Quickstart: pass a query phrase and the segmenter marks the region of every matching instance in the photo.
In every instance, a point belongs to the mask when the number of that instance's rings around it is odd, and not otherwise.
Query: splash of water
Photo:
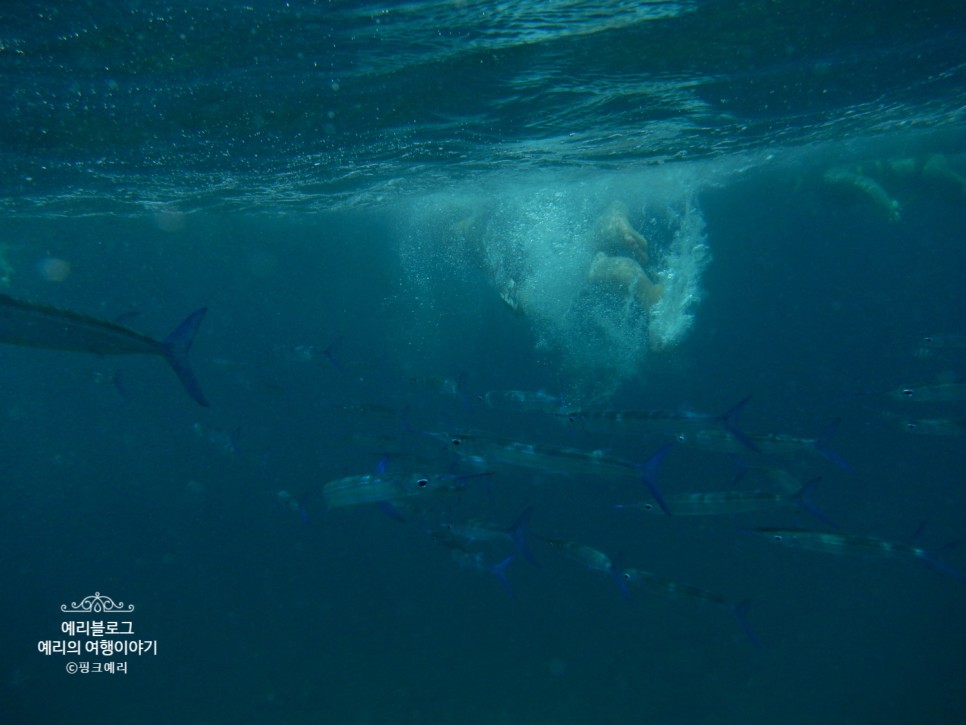
[[[536,347],[558,359],[561,375],[570,382],[570,398],[583,404],[601,402],[613,394],[622,383],[643,373],[649,354],[680,344],[693,324],[695,308],[702,298],[701,277],[710,259],[704,218],[696,201],[694,179],[663,174],[635,180],[580,181],[553,185],[518,184],[487,195],[450,191],[420,199],[410,216],[412,228],[401,248],[406,275],[430,285],[442,270],[474,269],[477,275],[482,269],[492,287],[513,310],[525,316],[533,332]],[[647,275],[664,289],[658,302],[649,308],[641,305],[633,282],[623,288],[596,284],[588,275],[598,247],[599,218],[616,198],[630,208],[629,221],[648,239]]]

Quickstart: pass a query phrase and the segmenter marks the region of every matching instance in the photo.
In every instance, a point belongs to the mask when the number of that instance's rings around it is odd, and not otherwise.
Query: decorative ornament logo
[[[83,598],[79,603],[75,602],[71,603],[70,608],[65,604],[61,604],[61,611],[71,613],[92,613],[115,612],[133,612],[135,608],[133,604],[125,606],[123,602],[115,602],[108,596],[95,592],[95,594]]]

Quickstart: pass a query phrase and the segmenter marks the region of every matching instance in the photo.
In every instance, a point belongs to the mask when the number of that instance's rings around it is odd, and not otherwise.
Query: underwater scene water
[[[957,544],[966,534],[966,250],[966,19],[958,2],[519,2],[162,2],[5,3],[0,8],[0,409],[1,721],[5,723],[953,723],[966,721],[966,553]]]

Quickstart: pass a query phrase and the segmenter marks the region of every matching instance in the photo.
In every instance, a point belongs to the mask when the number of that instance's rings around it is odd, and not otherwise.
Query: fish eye
[[[461,445],[461,439],[457,438],[453,438],[451,441],[452,445],[457,447]]]
[[[903,397],[908,398],[914,397],[916,391],[912,388],[902,388],[901,394]]]
[[[778,542],[782,542],[784,537],[780,534],[776,534],[772,537],[774,541]]]
[[[421,478],[416,481],[416,483],[419,488],[423,488],[429,485],[429,480],[426,478]]]
[[[923,338],[923,342],[927,344],[930,344],[934,342],[934,338],[931,336],[926,336]]]
[[[905,424],[905,429],[909,431],[915,431],[918,427],[917,423],[911,421],[906,423]]]
[[[652,511],[653,509],[653,504],[647,503],[644,504],[644,509],[647,511]]]

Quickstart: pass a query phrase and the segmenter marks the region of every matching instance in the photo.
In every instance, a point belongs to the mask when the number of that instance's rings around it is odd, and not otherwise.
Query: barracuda
[[[446,442],[458,455],[478,458],[490,463],[497,463],[550,473],[570,475],[636,475],[640,468],[638,464],[606,455],[602,450],[585,450],[539,443],[528,443],[501,437],[478,431],[468,431],[453,435],[430,434]]]
[[[614,573],[614,564],[610,557],[603,552],[587,545],[560,539],[548,538],[544,539],[552,548],[561,552],[574,561],[592,571],[597,571],[608,573]]]
[[[966,418],[954,419],[937,419],[919,419],[902,421],[902,429],[907,432],[922,435],[954,437],[966,436]]]
[[[836,534],[799,529],[756,528],[751,531],[784,546],[806,550],[837,555],[863,556],[887,559],[912,559],[921,561],[951,576],[961,582],[966,583],[966,577],[945,562],[940,556],[953,545],[948,545],[938,552],[932,552],[914,545],[890,541],[868,536]]]
[[[841,419],[834,419],[817,437],[811,438],[794,436],[780,433],[764,434],[751,434],[746,436],[757,450],[766,455],[795,455],[806,453],[821,456],[844,470],[852,471],[852,467],[829,447],[829,442],[838,430]],[[746,445],[738,441],[727,431],[714,428],[704,428],[691,435],[682,436],[679,442],[703,450],[717,452],[740,453]]]
[[[931,403],[936,402],[957,402],[966,401],[966,383],[943,383],[929,385],[907,386],[890,391],[889,396],[894,399],[913,402]]]
[[[722,515],[769,509],[797,503],[797,497],[780,493],[756,490],[757,491],[738,491],[698,492],[665,496],[668,505],[675,515],[691,516],[706,515]],[[650,512],[656,507],[648,501],[631,504],[622,504],[619,509],[634,508]]]
[[[687,516],[704,516],[725,515],[771,509],[786,506],[801,506],[827,525],[833,525],[829,520],[811,501],[811,495],[820,479],[814,478],[793,491],[742,490],[697,492],[665,496],[666,503],[674,515]],[[633,508],[651,512],[656,507],[650,502],[617,505],[621,509]]]
[[[717,424],[733,439],[746,448],[758,452],[757,445],[737,427],[736,418],[750,398],[746,397],[720,415],[701,413],[660,410],[648,411],[574,411],[555,414],[567,419],[580,429],[594,432],[615,433],[628,432],[663,433],[685,440],[689,431],[699,430]]]
[[[735,604],[723,595],[688,584],[672,580],[644,570],[633,568],[623,570],[622,575],[629,584],[648,586],[669,595],[699,601],[723,609],[736,617],[742,630],[755,647],[760,648],[762,644],[748,623],[747,616],[751,601],[747,599]]]
[[[538,391],[516,390],[493,390],[482,395],[482,400],[487,407],[494,409],[517,411],[523,412],[527,411],[559,413],[567,409],[563,396],[553,395],[542,390]]]
[[[335,508],[394,501],[437,493],[457,492],[463,489],[462,481],[471,476],[459,476],[448,474],[429,476],[418,474],[394,474],[378,473],[344,477],[326,483],[322,489],[324,502],[327,508]]]
[[[187,355],[207,308],[202,308],[189,315],[172,333],[161,341],[141,334],[120,325],[51,306],[25,302],[0,294],[0,342],[19,346],[96,354],[101,356],[142,354],[160,356],[171,366],[189,395],[202,406],[209,406],[189,365]]]

